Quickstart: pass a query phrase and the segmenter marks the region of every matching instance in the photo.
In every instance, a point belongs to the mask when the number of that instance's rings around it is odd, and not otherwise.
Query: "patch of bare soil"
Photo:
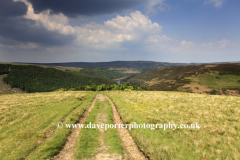
[[[139,71],[129,70],[128,70],[123,73],[141,73]]]
[[[238,90],[226,90],[225,92],[229,93],[228,94],[228,95],[233,96],[240,96],[240,94]]]
[[[26,93],[26,91],[24,91],[19,88],[11,88],[11,86],[10,85],[3,82],[3,77],[5,77],[8,75],[6,74],[2,75],[0,75],[0,94],[5,94],[20,93]]]
[[[81,129],[80,127],[76,127],[78,128],[73,128],[71,133],[66,142],[64,147],[57,156],[54,156],[53,160],[73,160],[74,158],[75,144],[78,138],[79,133]],[[91,105],[84,113],[77,124],[77,125],[79,124],[83,124],[90,111],[91,111],[95,104],[96,100],[96,98],[95,97]],[[98,98],[98,95],[97,96]]]
[[[104,95],[100,94],[97,96],[98,101],[107,101],[106,97]]]
[[[126,152],[130,159],[135,160],[147,160],[148,158],[147,159],[141,151],[140,151],[138,147],[134,141],[134,140],[130,134],[127,128],[116,127],[117,130],[122,142],[124,149],[125,153]],[[119,114],[116,107],[110,99],[106,96],[106,97],[110,103],[112,108],[112,112],[113,116],[114,124],[123,124],[123,123]]]
[[[204,86],[199,85],[195,84],[186,84],[188,85],[184,85],[183,88],[190,88],[191,92],[196,93],[206,94],[210,92],[212,90],[208,88],[207,88]]]
[[[123,158],[121,154],[113,153],[107,153],[107,151],[109,147],[105,145],[103,135],[105,130],[101,127],[97,129],[101,132],[101,136],[99,138],[100,143],[100,147],[95,150],[94,152],[98,154],[93,158],[87,159],[84,160],[122,160]],[[104,114],[108,106],[106,105],[102,112],[98,113],[96,120],[96,123],[102,125],[100,124],[105,124],[107,121],[108,116],[105,114]],[[102,100],[104,97],[107,100],[105,97],[100,94],[99,97],[100,99],[98,100]],[[104,107],[100,105],[99,107]]]

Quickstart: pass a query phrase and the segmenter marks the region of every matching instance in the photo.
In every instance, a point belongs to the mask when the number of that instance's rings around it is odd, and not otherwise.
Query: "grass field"
[[[124,124],[169,124],[169,123],[178,125],[183,124],[189,125],[199,123],[201,127],[196,129],[182,128],[158,128],[152,130],[148,128],[132,128],[130,132],[139,148],[152,159],[236,159],[240,159],[240,128],[239,124],[240,118],[240,97],[216,95],[208,95],[178,92],[150,91],[134,91],[130,92],[116,91],[107,91],[105,92],[115,104],[122,118]],[[91,104],[97,92],[86,91],[82,92],[78,91],[70,92],[56,92],[38,93],[10,94],[0,95],[0,159],[6,160],[11,159],[50,159],[57,155],[64,145],[72,129],[57,129],[56,125],[59,121],[65,124],[75,124],[79,120],[83,113]],[[91,158],[101,156],[109,156],[123,157],[123,149],[118,133],[115,128],[103,130],[97,128],[91,129],[84,128],[80,131],[74,155],[75,159]],[[84,124],[113,124],[112,110],[108,101],[104,98],[100,101],[96,101],[95,106],[86,118]]]
[[[141,149],[152,159],[240,159],[240,147],[239,143],[240,139],[240,128],[239,124],[240,118],[240,98],[232,96],[206,95],[189,93],[173,92],[166,92],[160,91],[152,92],[142,91],[140,92],[106,92],[116,105],[119,111],[124,123],[151,124],[168,124],[170,123],[179,125],[182,124],[193,124],[197,122],[200,126],[200,129],[178,128],[174,130],[170,128],[165,130],[161,128],[153,130],[147,129],[133,129],[130,131],[140,149]]]
[[[50,158],[60,151],[71,131],[68,129],[57,130],[56,124],[59,122],[70,123],[76,123],[85,110],[85,109],[89,107],[96,93],[97,92],[52,92],[48,93],[18,94],[4,95],[0,95],[0,156],[2,160],[15,159],[43,159]],[[81,98],[76,98],[77,96]]]

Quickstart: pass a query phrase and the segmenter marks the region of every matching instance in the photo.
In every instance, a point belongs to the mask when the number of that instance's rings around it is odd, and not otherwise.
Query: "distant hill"
[[[165,91],[181,91],[198,93],[219,94],[229,94],[236,95],[240,93],[240,63],[228,63],[226,64],[216,64],[194,65],[182,66],[159,68],[150,70],[146,72],[130,78],[127,82],[138,85],[142,87],[147,88],[152,90]]]
[[[45,68],[53,68],[64,71],[69,70],[75,71],[79,71],[83,68],[75,67],[69,67],[59,66],[45,65],[37,65],[36,63],[36,66],[39,66]],[[3,67],[5,65],[10,65],[8,64],[15,65],[34,65],[31,63],[19,63],[21,62],[16,63],[12,63],[0,62],[0,71],[2,70],[1,67]]]
[[[141,72],[142,73],[151,69],[162,67],[177,66],[190,65],[194,65],[197,63],[172,63],[162,62],[144,61],[114,61],[110,62],[76,62],[58,63],[30,63],[33,64],[39,65],[56,66],[73,67],[86,68],[105,69],[113,69],[113,70],[117,68],[125,68],[124,71],[125,72],[130,69]]]

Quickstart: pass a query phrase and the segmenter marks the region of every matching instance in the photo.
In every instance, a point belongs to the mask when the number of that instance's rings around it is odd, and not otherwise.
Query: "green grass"
[[[100,151],[97,149],[102,146],[100,146],[100,140],[99,140],[102,133],[100,132],[98,128],[85,128],[81,129],[80,134],[78,140],[76,144],[75,157],[77,159],[90,158],[95,157]],[[84,122],[85,126],[89,124],[91,121],[91,124],[97,124],[99,123],[97,119],[98,115],[100,117],[104,114],[108,115],[107,116],[107,121],[103,123],[106,124],[113,124],[112,111],[110,104],[108,101],[96,101],[94,108],[93,108]],[[123,154],[123,148],[121,144],[121,140],[118,135],[117,130],[114,128],[110,128],[106,130],[104,130],[103,137],[104,145],[108,147],[109,148],[105,151],[101,151],[101,152],[108,153],[114,153]],[[101,105],[103,107],[98,107]],[[105,109],[106,104],[107,108]]]
[[[98,138],[101,134],[99,130],[96,128],[82,128],[79,134],[78,140],[76,143],[76,147],[75,151],[74,156],[76,159],[90,158],[95,156],[97,154],[93,152],[93,151],[100,146],[100,142],[99,142]],[[85,120],[84,124],[85,126],[91,122],[92,124],[96,122],[95,121],[97,115],[100,110],[99,107],[94,106],[94,107],[89,114]]]
[[[240,80],[240,76],[238,75],[219,75],[215,73],[216,74],[212,73],[214,74],[204,74],[196,76],[198,78],[199,78],[200,83],[198,84],[203,85],[211,89],[217,90],[220,89],[236,89],[236,88],[240,89],[240,83],[238,81]]]
[[[123,148],[121,144],[121,140],[119,136],[118,135],[117,130],[114,128],[110,128],[106,130],[105,131],[103,136],[105,143],[105,145],[109,146],[108,151],[106,152],[112,153],[116,153],[123,154]],[[97,105],[99,106],[100,105],[104,106],[106,105],[108,106],[106,110],[106,115],[107,113],[108,118],[105,124],[113,124],[113,120],[112,111],[110,104],[108,101],[98,101]]]
[[[116,105],[125,124],[128,120],[132,125],[135,121],[138,124],[166,124],[170,122],[176,124],[192,124],[198,122],[201,128],[199,129],[166,129],[168,130],[158,129],[153,130],[147,129],[132,129],[130,132],[138,146],[152,159],[179,159],[240,159],[240,148],[239,144],[240,138],[240,129],[239,125],[240,117],[240,98],[231,96],[204,95],[188,93],[170,92],[142,92],[116,92],[107,92],[107,93]]]
[[[80,104],[92,99],[96,93],[92,92],[54,92],[50,93],[19,94],[5,95],[0,95],[0,142],[0,159],[24,159],[30,154],[29,159],[44,159],[52,156],[58,152],[61,148],[70,132],[70,130],[56,130],[56,126],[57,122],[61,122],[64,118],[66,120],[63,122],[69,122],[69,123],[77,121],[83,112],[88,106]],[[75,98],[76,95],[81,95],[84,94],[86,98],[86,101],[81,101]],[[45,143],[41,145],[45,140],[49,131],[56,131]],[[39,146],[41,147],[34,151],[34,149]]]

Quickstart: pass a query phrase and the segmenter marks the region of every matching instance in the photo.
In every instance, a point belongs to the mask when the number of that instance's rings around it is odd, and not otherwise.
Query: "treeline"
[[[118,78],[126,76],[127,74],[121,72],[109,70],[96,69],[90,68],[84,68],[80,70],[80,73],[82,73],[94,76],[99,76],[104,77],[110,79],[118,79]]]
[[[76,75],[72,73],[66,72],[52,68],[43,68],[38,66],[30,65],[10,65],[10,71],[7,76],[8,77],[4,77],[3,81],[6,83],[11,85],[11,87],[16,87],[27,91],[28,92],[45,92],[54,91],[60,88],[76,88],[74,87],[93,85],[107,84],[111,85],[112,84],[116,84],[116,82],[110,80],[105,78],[96,76],[92,76],[85,74],[80,74]]]
[[[107,84],[97,85],[81,86],[73,88],[62,88],[57,90],[70,91],[84,91],[82,90],[89,91],[102,91],[119,90],[123,90],[127,89],[139,91],[144,90],[143,88],[136,85],[134,85],[127,83],[129,84],[124,84],[116,85],[118,84],[108,85]]]
[[[0,75],[4,74],[8,74],[9,72],[9,70],[10,64],[0,64]]]

